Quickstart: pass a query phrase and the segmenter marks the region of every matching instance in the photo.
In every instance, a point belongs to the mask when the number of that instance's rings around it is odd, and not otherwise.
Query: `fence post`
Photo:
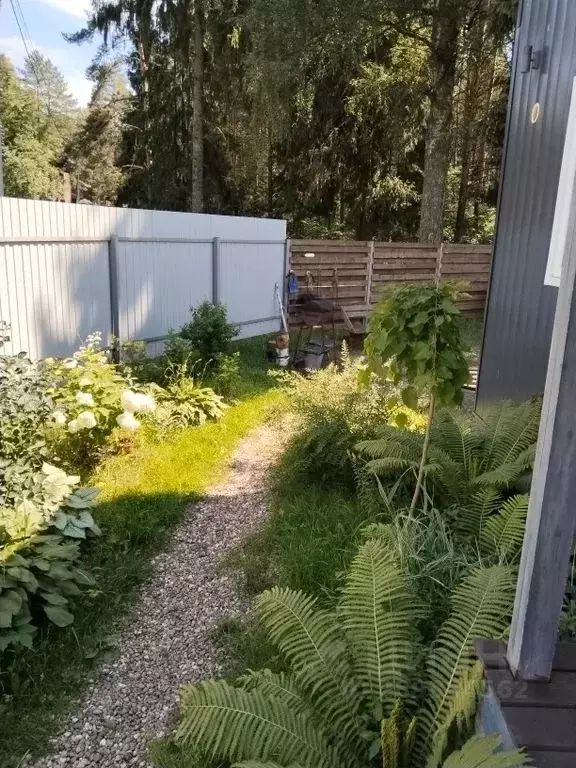
[[[219,298],[220,288],[219,284],[220,272],[220,238],[214,237],[212,243],[212,303],[215,304],[219,303]]]
[[[284,249],[284,271],[281,295],[285,313],[288,319],[289,309],[288,303],[289,299],[287,288],[288,274],[291,268],[291,240],[286,237]]]
[[[110,239],[108,245],[109,290],[110,306],[111,338],[112,361],[118,363],[120,358],[120,341],[119,318],[118,274],[118,240],[117,235],[113,234]]]
[[[374,238],[369,242],[368,255],[367,278],[366,285],[365,304],[369,307],[371,307],[371,303],[372,283],[373,279],[374,257]]]

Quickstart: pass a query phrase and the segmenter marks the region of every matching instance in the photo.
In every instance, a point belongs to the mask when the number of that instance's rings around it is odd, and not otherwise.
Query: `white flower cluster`
[[[71,420],[68,424],[68,428],[69,432],[74,433],[84,430],[88,430],[97,426],[97,422],[94,414],[90,411],[82,411],[76,418]]]
[[[90,407],[94,406],[94,400],[92,394],[85,392],[81,391],[76,394],[76,399],[79,404]]]
[[[134,413],[153,413],[156,408],[156,404],[152,396],[146,394],[133,392],[132,390],[125,390],[121,396],[121,404],[125,412]]]
[[[156,404],[153,397],[146,394],[133,392],[132,390],[125,390],[121,396],[121,405],[125,411],[116,418],[117,425],[125,430],[134,431],[141,425],[134,415],[136,413],[149,414],[154,412],[156,408]]]

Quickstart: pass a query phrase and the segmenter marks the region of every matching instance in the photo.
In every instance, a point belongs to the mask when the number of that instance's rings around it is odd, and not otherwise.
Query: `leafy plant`
[[[236,352],[232,354],[223,355],[219,360],[217,369],[208,378],[206,383],[210,385],[216,393],[227,399],[235,397],[239,390],[241,382],[240,367],[240,352]]]
[[[425,418],[403,405],[400,399],[398,390],[393,384],[367,372],[362,362],[353,360],[344,344],[342,350],[340,368],[334,365],[312,372],[306,378],[295,372],[275,370],[270,373],[288,392],[291,407],[301,420],[301,426],[291,450],[295,466],[301,473],[326,482],[353,483],[352,449],[359,439],[375,436],[379,425],[390,423],[400,423],[417,429],[425,427]]]
[[[206,364],[213,363],[216,368],[219,360],[229,353],[232,340],[238,335],[238,328],[228,322],[226,307],[221,304],[214,304],[210,302],[204,302],[196,307],[191,309],[192,317],[191,321],[183,326],[180,332],[181,337],[189,342],[195,355]]]
[[[47,393],[49,386],[49,380],[42,366],[31,362],[26,358],[1,356],[0,361],[0,506],[8,506],[32,484],[34,475],[49,456],[45,438],[46,428],[51,419],[54,409],[53,401]]]
[[[87,534],[99,535],[100,531],[93,519],[90,510],[95,504],[96,491],[92,489],[74,489],[80,479],[44,463],[32,489],[19,499],[14,506],[0,508],[0,652],[12,645],[31,647],[36,628],[35,620],[39,611],[51,622],[62,627],[71,623],[74,619],[69,600],[80,593],[81,587],[93,584],[92,578],[78,567],[79,554],[79,540],[87,538]]]
[[[121,374],[114,364],[110,363],[101,348],[101,334],[97,333],[90,336],[71,359],[50,361],[49,370],[54,382],[49,392],[57,406],[55,426],[60,428],[55,433],[60,452],[66,457],[70,466],[85,469],[92,465],[105,444],[108,437],[117,426],[131,432],[140,425],[133,415],[137,412],[150,413],[156,408],[153,399],[143,393],[133,392],[131,388],[132,380]]]
[[[121,370],[128,380],[134,378],[143,384],[150,383],[155,383],[159,385],[164,385],[166,378],[166,370],[168,363],[167,358],[165,354],[155,357],[148,355],[145,341],[124,341],[120,343]]]
[[[201,424],[208,420],[219,420],[223,415],[227,407],[222,397],[218,395],[210,388],[198,386],[192,378],[188,377],[185,364],[175,370],[172,381],[166,388],[154,387],[152,391],[158,403],[158,407],[155,414],[155,420],[161,429],[179,428]]]
[[[384,378],[390,377],[396,384],[405,383],[402,395],[405,405],[417,409],[419,396],[429,395],[429,415],[411,507],[413,510],[418,500],[425,472],[431,425],[433,421],[436,405],[446,405],[460,402],[462,397],[461,389],[469,381],[469,371],[463,347],[463,319],[454,301],[462,293],[461,286],[448,282],[426,284],[408,284],[390,291],[382,300],[370,318],[365,348],[371,368]]]
[[[431,426],[427,460],[423,471],[426,491],[437,507],[451,510],[447,518],[456,533],[478,546],[479,541],[487,550],[489,538],[510,557],[517,553],[527,509],[526,496],[520,496],[518,500],[504,503],[531,470],[536,448],[540,417],[540,405],[537,401],[519,405],[504,403],[479,412],[469,413],[445,409],[438,412]],[[417,471],[425,439],[422,434],[382,426],[376,439],[360,442],[357,446],[358,453],[367,459],[366,468],[383,481],[397,480],[407,472]],[[499,518],[490,520],[500,509]]]
[[[525,765],[522,753],[496,753],[498,739],[474,737],[462,746],[475,709],[479,687],[479,665],[474,663],[472,637],[500,635],[506,628],[513,601],[514,577],[510,567],[478,568],[471,572],[454,591],[450,616],[444,622],[430,651],[419,644],[416,630],[424,611],[385,536],[376,536],[362,545],[351,567],[336,611],[319,610],[315,600],[299,592],[275,587],[259,596],[256,607],[263,627],[284,658],[290,671],[280,674],[264,671],[250,673],[234,685],[219,679],[185,687],[182,698],[182,717],[176,740],[212,756],[243,766],[300,766],[304,768],[335,768],[342,765],[364,767],[381,765],[411,768],[455,767],[509,768]]]

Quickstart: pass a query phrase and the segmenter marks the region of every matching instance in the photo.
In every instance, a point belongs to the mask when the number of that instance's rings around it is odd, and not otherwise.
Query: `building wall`
[[[573,80],[576,73],[576,0],[525,0],[520,5],[514,50],[512,79],[494,251],[478,387],[478,399],[480,403],[502,398],[522,399],[543,392],[554,316],[557,289],[544,285],[544,281]],[[541,54],[540,67],[526,70],[527,49],[530,45]],[[532,112],[539,103],[539,118],[532,123]]]

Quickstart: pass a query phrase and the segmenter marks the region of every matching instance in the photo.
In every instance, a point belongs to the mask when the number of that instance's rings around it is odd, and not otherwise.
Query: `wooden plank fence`
[[[441,278],[468,282],[467,295],[458,303],[462,311],[470,315],[482,315],[485,307],[491,260],[491,245],[444,244],[440,247],[416,243],[396,243],[363,241],[292,240],[289,244],[289,267],[297,275],[301,294],[309,289],[319,296],[339,301],[351,319],[364,320],[378,301],[385,286],[398,283],[435,280],[439,272]]]

